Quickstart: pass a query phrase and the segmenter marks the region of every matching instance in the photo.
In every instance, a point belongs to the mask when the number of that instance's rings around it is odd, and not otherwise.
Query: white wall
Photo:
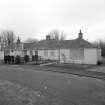
[[[30,56],[30,50],[27,50],[27,55]]]
[[[72,57],[70,57],[71,53],[70,55],[71,51],[70,53],[71,49],[60,49],[60,62],[63,63],[76,63],[81,64],[82,62],[82,60],[80,59],[72,59]],[[62,56],[63,53],[64,56]],[[78,50],[77,49],[77,51],[78,51]]]
[[[70,49],[60,49],[60,62],[65,63],[70,63]]]
[[[15,56],[20,55],[18,56],[23,56],[23,52],[21,51],[15,51]]]
[[[54,60],[58,60],[59,59],[58,56],[59,58],[58,51],[58,50],[48,50],[48,58]],[[52,54],[53,52],[53,56]]]
[[[102,58],[101,53],[101,49],[97,49],[97,58],[100,62]]]
[[[42,59],[45,59],[44,52],[44,50],[38,50],[38,56],[41,56]]]
[[[38,50],[38,56],[42,56],[40,57],[45,60],[48,59],[54,60],[58,60],[58,50],[47,50],[48,54],[46,56],[45,54],[45,50]],[[53,52],[54,55],[50,54]]]
[[[60,62],[65,63],[75,63],[82,64],[80,63],[85,64],[97,64],[98,59],[98,55],[101,56],[100,55],[100,50],[97,50],[97,48],[86,48],[88,49],[84,49],[84,59],[76,60],[71,59],[70,54],[70,49],[61,49],[60,52]],[[63,59],[62,54],[64,54],[64,58]],[[98,54],[97,56],[97,52]],[[65,61],[64,59],[65,57]]]
[[[0,51],[0,60],[3,60],[4,58],[4,51]]]
[[[88,48],[86,49],[84,49],[84,59],[83,63],[86,64],[97,64],[97,49],[95,48],[90,48],[92,49]]]
[[[97,50],[97,48],[86,48],[88,49],[84,49],[84,59],[82,60],[74,60],[70,58],[70,49],[60,49],[60,62],[63,63],[79,63],[82,64],[80,63],[87,64],[97,64],[98,59],[98,55],[100,55],[100,50]],[[45,54],[44,50],[38,50],[38,55],[42,57],[40,58],[46,59],[59,60],[59,50],[58,49],[56,50],[48,50],[48,54],[46,57]],[[51,51],[55,52],[54,53],[54,56],[51,55]],[[62,56],[63,55],[65,56]]]
[[[15,56],[15,51],[10,51],[10,55],[13,56]]]

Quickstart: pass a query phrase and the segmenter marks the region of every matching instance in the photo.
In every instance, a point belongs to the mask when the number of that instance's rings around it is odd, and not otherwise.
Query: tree
[[[1,43],[5,46],[12,45],[10,44],[14,43],[16,37],[13,31],[9,30],[4,30],[1,32],[1,36],[0,40],[1,38]]]
[[[95,47],[97,47],[101,48],[101,53],[102,57],[105,57],[105,42],[101,40],[99,40],[92,43]]]
[[[64,39],[65,41],[66,35],[64,32],[59,32],[59,30],[55,30],[57,29],[53,30],[49,33],[49,34],[51,38],[52,39],[57,41],[58,51],[59,52],[58,57],[59,62],[60,60],[60,41],[61,43]]]
[[[28,38],[24,41],[27,43],[31,43],[38,42],[38,40],[33,38]]]
[[[61,32],[60,40],[65,40],[66,38],[66,34],[63,32]]]
[[[55,29],[53,30],[49,33],[49,34],[51,38],[51,39],[58,40],[65,40],[66,36],[64,32],[59,32],[59,30]]]

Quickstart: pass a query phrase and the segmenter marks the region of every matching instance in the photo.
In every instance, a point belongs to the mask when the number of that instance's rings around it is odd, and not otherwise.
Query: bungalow
[[[46,40],[42,40],[38,42],[39,43],[33,45],[33,49],[35,53],[35,50],[41,58],[45,60],[49,59],[54,60],[58,60],[62,63],[71,63],[88,64],[97,64],[97,63],[101,56],[101,49],[93,46],[92,44],[87,41],[83,39],[83,34],[80,29],[80,32],[78,34],[78,38],[77,38],[73,40],[64,40],[60,41],[54,40],[50,38],[50,35],[48,35],[46,36]]]

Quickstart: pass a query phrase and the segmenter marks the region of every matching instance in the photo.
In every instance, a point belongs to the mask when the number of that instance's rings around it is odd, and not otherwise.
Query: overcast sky
[[[44,39],[47,33],[52,30],[55,29],[57,29],[66,33],[67,39],[69,39],[76,38],[79,30],[81,28],[84,34],[84,38],[90,40],[90,41],[100,39],[105,39],[105,0],[0,0],[0,31],[6,29],[10,30],[9,29],[14,31],[16,35],[20,36],[22,39],[23,40],[29,37],[33,38]]]

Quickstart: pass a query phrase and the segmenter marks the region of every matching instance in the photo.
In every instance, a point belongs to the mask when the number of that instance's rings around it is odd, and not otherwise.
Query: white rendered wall
[[[27,55],[30,56],[30,50],[27,50]]]
[[[38,56],[42,56],[40,57],[45,60],[49,59],[54,60],[58,60],[58,50],[46,50],[47,52],[46,56],[45,54],[45,50],[38,50]],[[53,51],[54,54],[53,55],[51,54]]]
[[[4,51],[0,51],[0,60],[3,60],[4,58]]]
[[[41,56],[42,59],[45,59],[44,52],[44,50],[38,50],[38,56]]]
[[[60,49],[60,62],[63,63],[70,63],[70,49]]]
[[[48,58],[52,60],[58,60],[59,58],[58,52],[59,53],[58,49],[56,50],[48,50]],[[52,52],[53,54],[54,55],[51,54]]]
[[[23,55],[22,51],[15,51],[15,56],[20,55],[18,56],[23,56]]]
[[[10,51],[10,55],[13,56],[15,56],[15,51]]]
[[[60,62],[63,63],[71,63],[80,64],[84,61],[81,59],[72,59],[71,54],[71,49],[60,49]],[[79,50],[74,50],[78,52],[76,53],[81,53],[77,51]],[[63,55],[65,56],[62,56]]]
[[[84,59],[83,63],[86,64],[97,64],[97,49],[95,48],[91,49],[84,49]]]
[[[101,49],[97,49],[97,58],[100,62],[102,58],[101,53]]]
[[[75,60],[74,62],[74,60],[70,58],[70,49],[60,49],[60,62],[63,63],[78,63],[82,64],[80,63],[87,64],[97,64],[98,59],[98,55],[100,55],[100,50],[97,50],[97,48],[86,48],[88,49],[84,49],[84,59],[82,60]],[[46,57],[45,54],[44,50],[38,50],[38,56],[42,56],[40,57],[45,60],[45,59],[58,60],[59,60],[59,50],[58,49],[56,50],[48,50],[48,53]],[[54,56],[51,55],[51,51],[54,51]]]

